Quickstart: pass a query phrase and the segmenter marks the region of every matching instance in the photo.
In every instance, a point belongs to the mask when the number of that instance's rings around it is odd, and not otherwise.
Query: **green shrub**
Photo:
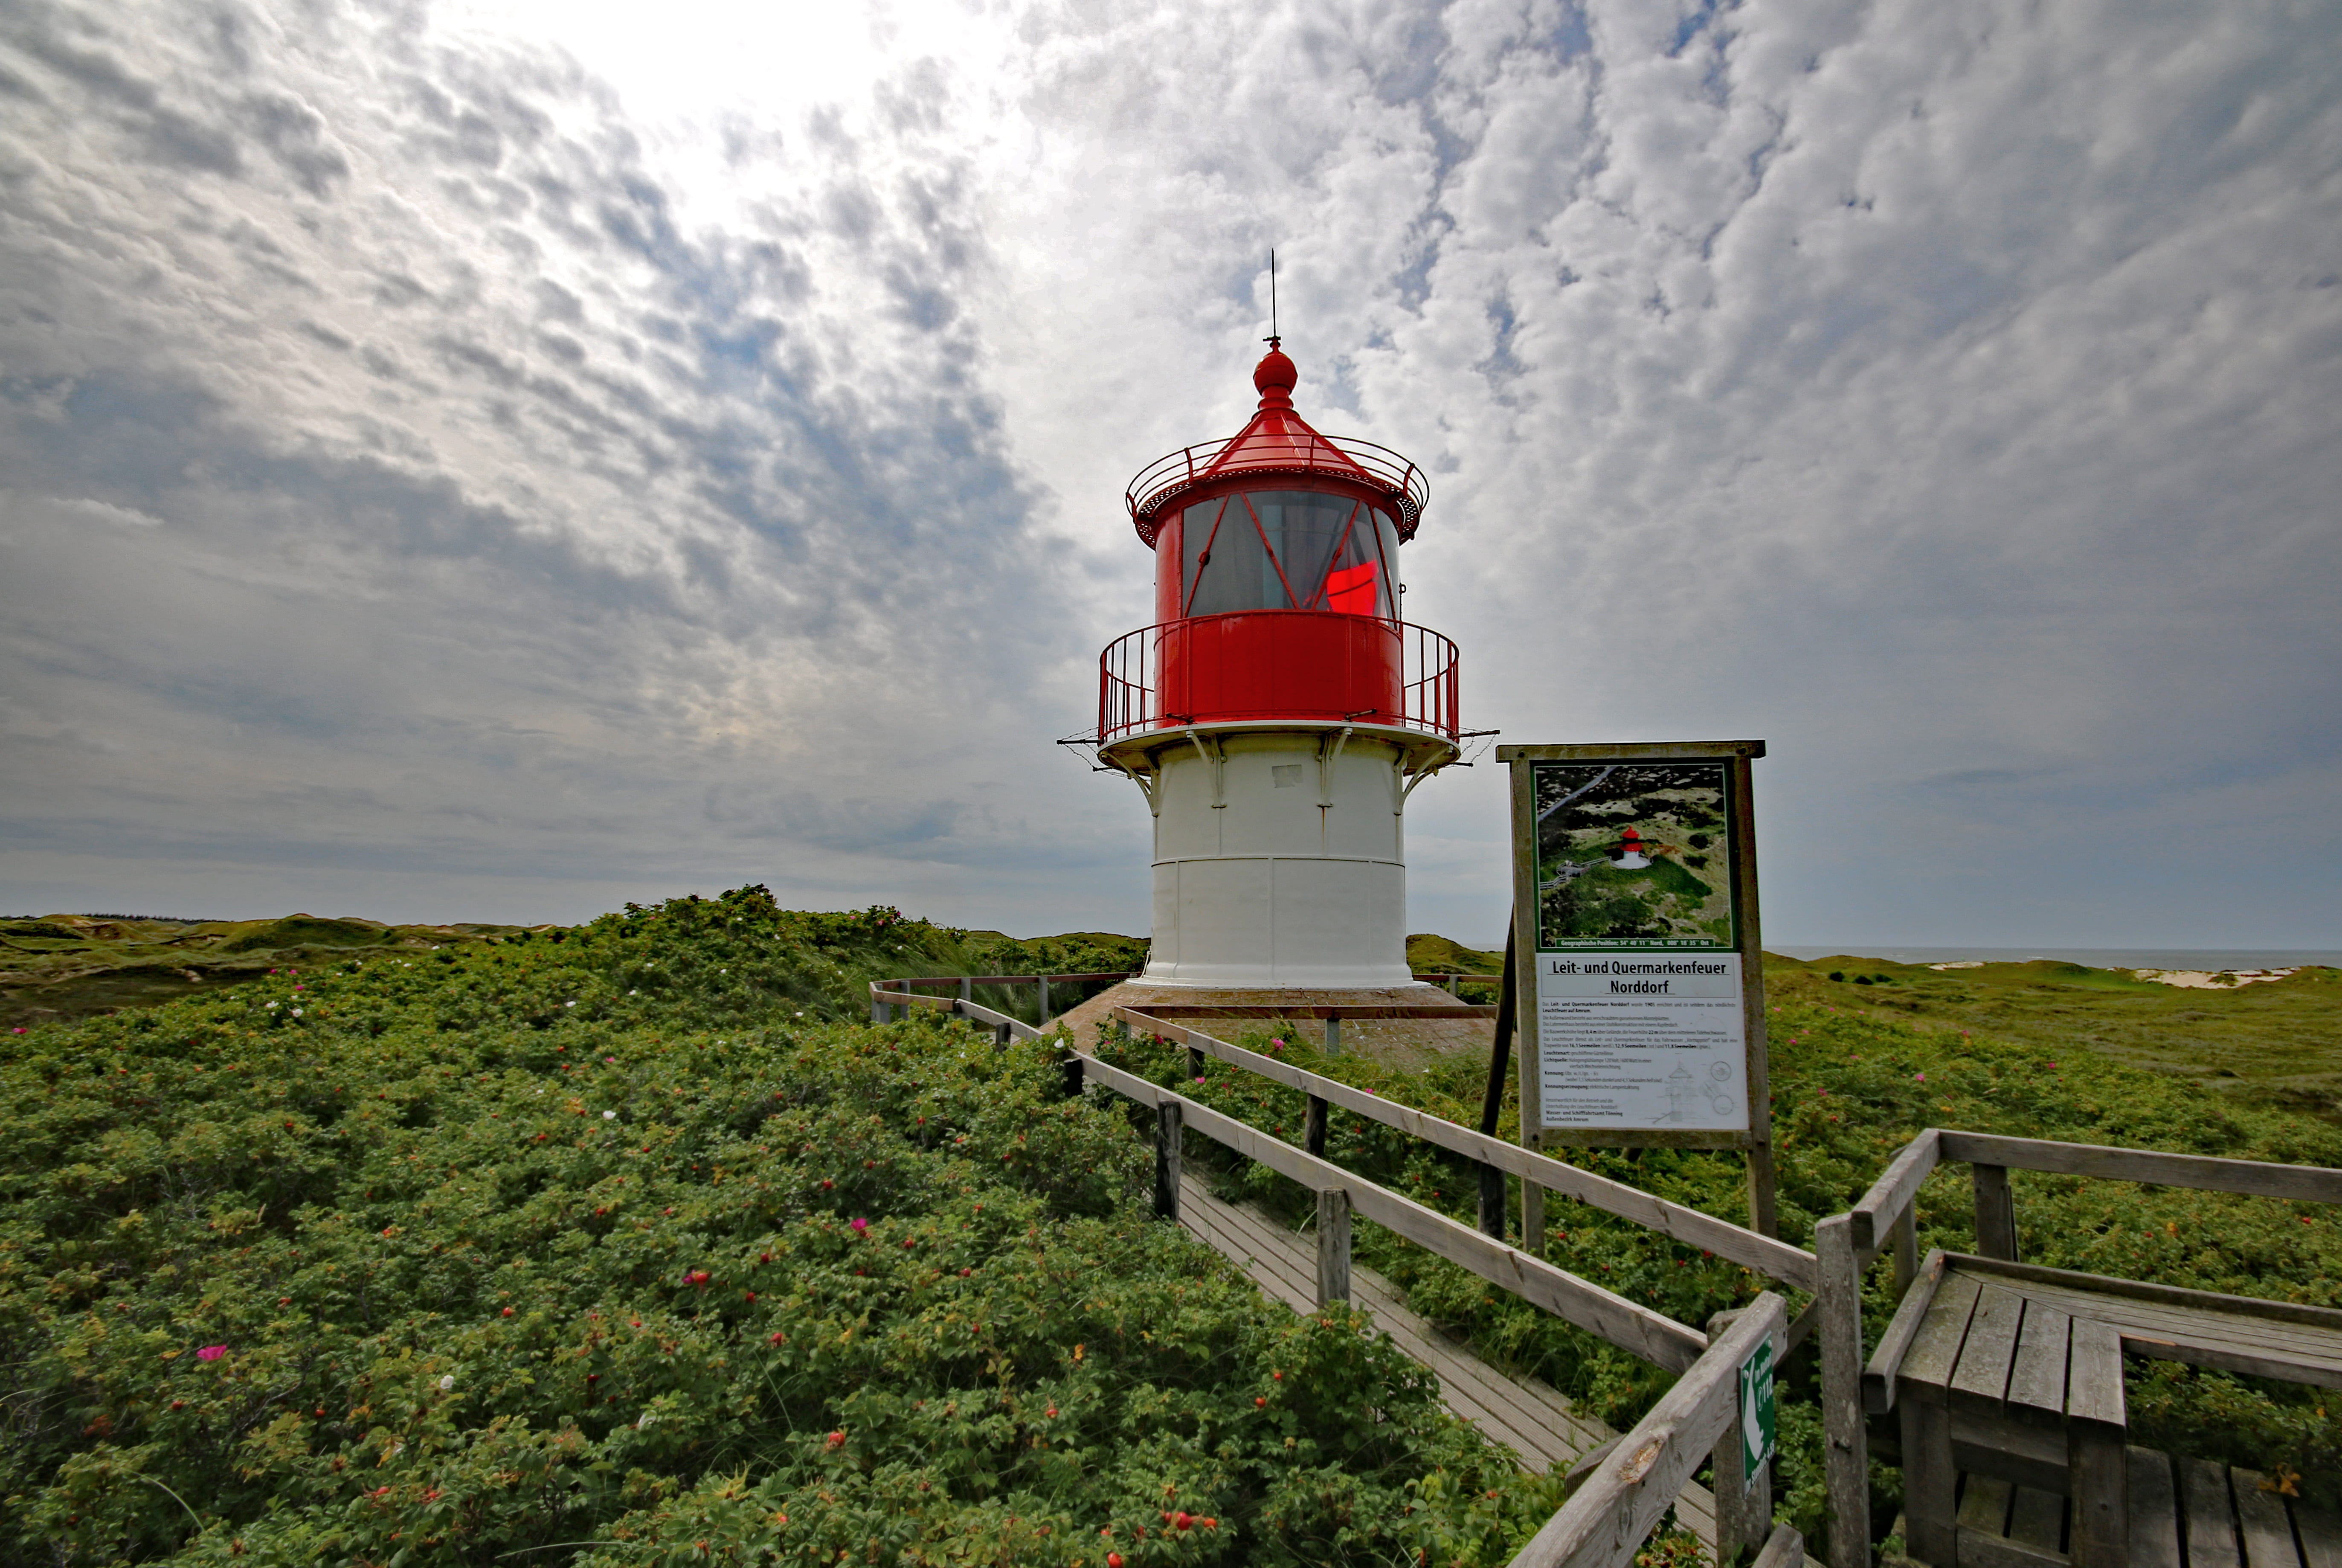
[[[66,1564],[147,1561],[392,1563],[807,1562],[1169,1563],[1502,1562],[1555,1506],[1555,1494],[1439,1409],[1430,1376],[1345,1311],[1295,1317],[1185,1233],[1145,1214],[1146,1154],[1119,1109],[1060,1098],[1054,1046],[1011,1047],[928,1015],[883,1029],[836,1020],[863,1006],[861,976],[945,964],[961,936],[886,911],[792,915],[746,889],[607,917],[575,931],[277,974],[185,1002],[10,1036],[0,1087],[12,1140],[0,1163],[0,1561]]]

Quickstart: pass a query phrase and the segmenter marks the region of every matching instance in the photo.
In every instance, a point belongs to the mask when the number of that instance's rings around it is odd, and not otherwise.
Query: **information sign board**
[[[1756,742],[1503,746],[1497,755],[1512,767],[1516,859],[1516,944],[1530,960],[1518,967],[1524,1142],[1754,1148],[1769,1145],[1749,764],[1765,748]]]

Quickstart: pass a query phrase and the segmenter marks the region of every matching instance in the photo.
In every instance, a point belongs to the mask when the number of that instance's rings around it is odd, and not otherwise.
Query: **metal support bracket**
[[[1399,772],[1398,776],[1407,780],[1399,791],[1394,807],[1394,815],[1403,815],[1406,804],[1415,788],[1449,764],[1441,764],[1418,771],[1409,778],[1404,773],[1404,760],[1394,764]]]
[[[1193,728],[1183,732],[1210,767],[1212,784],[1212,808],[1217,810],[1226,808],[1225,790],[1225,751],[1216,740],[1209,744]]]
[[[1139,787],[1147,803],[1151,814],[1159,817],[1161,813],[1161,803],[1156,781],[1116,760],[1113,764],[1115,770],[1122,773]]]
[[[1334,770],[1354,729],[1346,726],[1336,734],[1321,737],[1318,749],[1318,766],[1320,788],[1319,807],[1328,809],[1334,807],[1333,788]]]

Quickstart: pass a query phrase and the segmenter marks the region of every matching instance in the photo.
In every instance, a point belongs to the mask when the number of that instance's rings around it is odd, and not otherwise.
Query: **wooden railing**
[[[1767,1291],[1746,1308],[1719,1315],[1707,1347],[1639,1423],[1573,1471],[1568,1500],[1514,1558],[1509,1568],[1625,1568],[1704,1462],[1711,1463],[1716,1500],[1716,1560],[1728,1563],[1742,1545],[1762,1545],[1754,1568],[1796,1568],[1805,1561],[1802,1536],[1787,1525],[1772,1527],[1768,1473],[1761,1465],[1745,1488],[1739,1394],[1740,1372],[1761,1345],[1770,1343],[1777,1366],[1786,1352],[1786,1310],[1782,1297]]]
[[[1849,1568],[1867,1563],[1870,1541],[1866,1413],[1883,1413],[1893,1406],[1893,1379],[1867,1372],[1861,1301],[1864,1275],[1879,1256],[1892,1253],[1893,1290],[1898,1300],[1917,1276],[1916,1197],[1928,1176],[1945,1162],[1970,1164],[1977,1254],[2013,1263],[2019,1261],[2011,1169],[2324,1203],[2342,1203],[2342,1170],[2276,1164],[1929,1128],[1907,1143],[1850,1212],[1821,1220],[1815,1228],[1827,1489],[1832,1514],[1830,1561]],[[1878,1353],[1887,1365],[1898,1359],[1901,1347],[1882,1343]]]
[[[1303,1147],[1077,1050],[1062,1058],[1063,1088],[1071,1096],[1096,1084],[1156,1114],[1153,1208],[1160,1218],[1178,1220],[1185,1134],[1190,1130],[1313,1190],[1317,1203],[1317,1301],[1349,1297],[1352,1215],[1363,1217],[1680,1378],[1646,1419],[1607,1452],[1586,1456],[1584,1482],[1516,1560],[1513,1568],[1623,1568],[1706,1458],[1715,1458],[1718,1561],[1762,1544],[1754,1568],[1797,1568],[1805,1560],[1802,1538],[1788,1527],[1772,1528],[1768,1473],[1743,1490],[1736,1413],[1736,1371],[1761,1340],[1772,1341],[1777,1366],[1803,1339],[1816,1314],[1811,1309],[1788,1323],[1782,1297],[1767,1291],[1748,1308],[1717,1315],[1706,1335],[1324,1159],[1326,1120],[1333,1107],[1387,1125],[1725,1257],[1804,1290],[1818,1278],[1815,1254],[1618,1183],[1137,1009],[1117,1006],[1111,1015],[1128,1028],[1186,1048],[1197,1071],[1207,1056],[1300,1091],[1307,1099]],[[1042,1038],[1045,1032],[959,995],[926,995],[872,984],[873,1013],[908,1005],[948,1013],[989,1027],[1000,1043]]]

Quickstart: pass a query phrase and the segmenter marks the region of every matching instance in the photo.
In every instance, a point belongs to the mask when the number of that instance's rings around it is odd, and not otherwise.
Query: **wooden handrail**
[[[1248,1124],[1087,1054],[1075,1054],[1084,1075],[1150,1109],[1175,1107],[1184,1125],[1316,1191],[1339,1190],[1346,1193],[1354,1212],[1669,1372],[1685,1372],[1707,1350],[1704,1334],[1558,1267],[1485,1236],[1476,1230]]]
[[[1625,1568],[1666,1511],[1738,1418],[1738,1372],[1761,1343],[1772,1343],[1777,1363],[1785,1353],[1786,1304],[1777,1293],[1763,1293],[1691,1364],[1670,1390],[1616,1444],[1562,1507],[1514,1558],[1509,1568]],[[1786,1525],[1773,1532],[1757,1563],[1787,1568],[1803,1561],[1802,1539]]]
[[[1815,1289],[1815,1259],[1811,1253],[1446,1120],[1210,1036],[1201,1031],[1131,1008],[1116,1008],[1114,1014],[1136,1029],[1177,1043],[1321,1100],[1472,1158],[1736,1263],[1804,1291]]]
[[[2342,1203],[2342,1170],[2027,1138],[1930,1127],[1907,1143],[1850,1212],[1856,1246],[1874,1254],[1890,1228],[1911,1203],[1925,1179],[1943,1162],[1957,1162],[2001,1170],[2017,1169],[2305,1201]]]

